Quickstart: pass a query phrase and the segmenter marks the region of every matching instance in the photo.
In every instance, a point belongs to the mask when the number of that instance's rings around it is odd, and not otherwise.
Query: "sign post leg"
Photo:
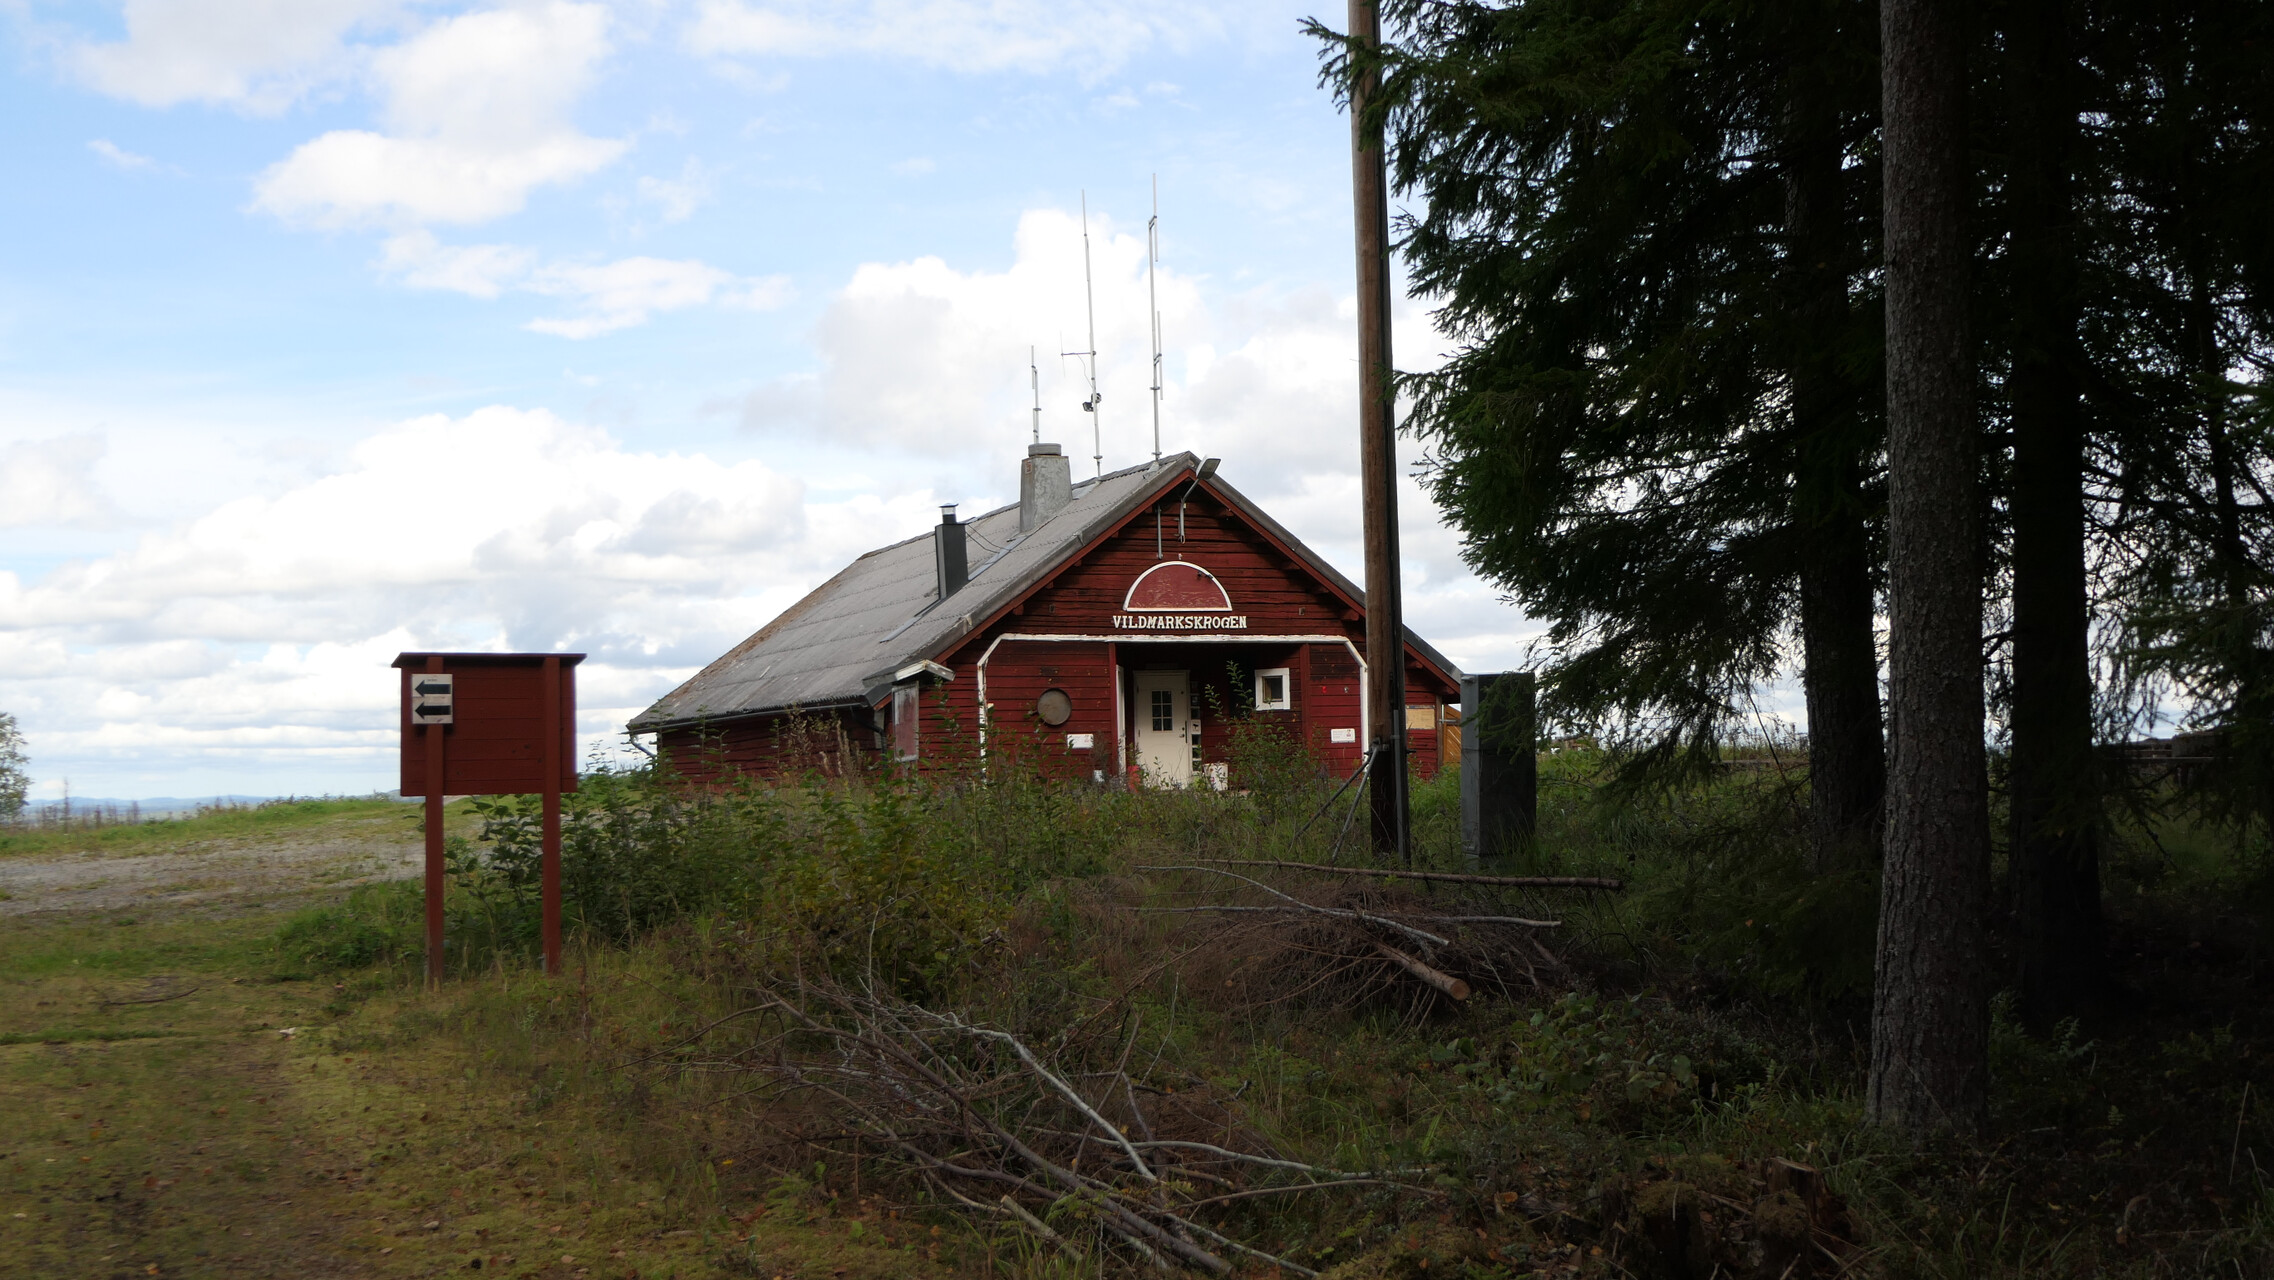
[[[445,775],[444,760],[446,725],[430,724],[424,727],[426,776],[425,797],[425,898],[427,981],[430,988],[440,988],[444,973],[444,845]],[[439,659],[430,660],[430,670],[440,669]]]
[[[542,822],[541,896],[543,964],[546,975],[557,976],[562,972],[561,947],[562,904],[561,867],[561,847],[562,695],[561,666],[558,656],[546,656],[543,666],[544,729],[544,775]]]

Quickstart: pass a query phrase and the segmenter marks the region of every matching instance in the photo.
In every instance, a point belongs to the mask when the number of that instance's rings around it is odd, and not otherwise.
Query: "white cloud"
[[[125,40],[107,43],[77,43],[66,47],[63,60],[83,81],[101,92],[146,106],[163,107],[191,101],[218,103],[261,115],[284,109],[312,88],[350,73],[358,59],[346,39],[359,26],[375,25],[399,10],[398,0],[128,0],[124,6]]]
[[[93,468],[106,452],[103,439],[90,435],[68,435],[45,439],[18,441],[0,446],[0,528],[49,527],[102,527],[115,523],[115,512],[94,481]]]
[[[508,290],[569,300],[577,308],[575,315],[536,319],[527,329],[580,340],[644,323],[654,314],[714,304],[745,309],[770,309],[787,301],[790,286],[783,276],[743,278],[700,261],[635,257],[606,262],[554,262],[540,265],[533,250],[507,245],[443,246],[431,233],[420,229],[391,237],[383,243],[380,269],[413,288],[456,292],[484,300],[496,299]]]
[[[575,300],[582,310],[576,317],[536,319],[527,326],[532,330],[572,338],[586,338],[643,323],[653,311],[669,311],[707,304],[733,278],[729,273],[697,261],[637,257],[594,265],[554,264],[540,270],[528,285],[532,291]]]
[[[1161,0],[857,0],[702,0],[685,36],[689,48],[705,56],[819,57],[854,53],[899,59],[967,73],[1072,71],[1087,83],[1160,44],[1179,51],[1195,41],[1222,33],[1225,20],[1214,6]]]
[[[492,406],[463,416],[414,418],[365,438],[328,474],[266,494],[233,500],[117,554],[65,565],[32,584],[0,571],[0,705],[23,716],[41,776],[73,771],[83,791],[134,794],[183,793],[182,770],[235,772],[239,792],[282,789],[260,780],[264,768],[288,769],[298,785],[335,773],[353,787],[388,786],[395,688],[387,660],[404,648],[569,649],[593,654],[580,675],[583,729],[593,738],[609,738],[628,716],[876,542],[922,530],[932,518],[929,492],[811,503],[800,482],[759,462],[637,451],[545,412]],[[177,782],[93,782],[146,769]]]
[[[477,12],[435,22],[404,42],[373,54],[370,73],[385,96],[385,132],[341,129],[312,139],[263,173],[256,183],[255,206],[290,221],[324,226],[484,222],[519,210],[536,187],[573,181],[612,163],[629,144],[582,134],[568,121],[569,111],[591,83],[608,51],[609,12],[602,5],[551,2]]]
[[[417,230],[388,238],[382,245],[381,271],[399,276],[407,286],[418,289],[452,291],[483,299],[496,299],[510,284],[527,276],[537,257],[532,250],[510,245],[443,246],[429,231]]]
[[[636,184],[639,200],[657,206],[662,221],[668,224],[684,221],[713,198],[713,174],[696,160],[689,157],[676,180],[643,175]]]
[[[152,158],[128,151],[105,139],[95,139],[88,142],[88,147],[105,161],[124,171],[148,170],[157,167]]]

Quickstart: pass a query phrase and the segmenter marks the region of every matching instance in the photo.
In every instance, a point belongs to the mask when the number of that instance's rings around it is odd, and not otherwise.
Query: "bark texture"
[[[2009,187],[2012,224],[2013,324],[2012,666],[2010,832],[2017,981],[2024,1016],[2039,1023],[2071,1013],[2100,986],[2103,948],[2099,874],[2100,810],[2094,751],[2083,502],[2084,431],[2079,354],[2080,298],[2069,172],[2078,144],[2067,0],[2035,0],[2019,8],[2009,44],[2013,60]]]
[[[1839,126],[1821,52],[1828,38],[1823,11],[1803,5],[1792,33],[1788,176],[1786,189],[1787,273],[1795,320],[1792,413],[1798,442],[1793,524],[1800,541],[1798,591],[1809,743],[1811,844],[1818,872],[1871,863],[1879,857],[1885,766],[1862,454],[1869,437],[1861,398],[1833,337],[1846,326],[1849,275],[1856,256],[1846,218]]]
[[[1367,66],[1355,77],[1351,95],[1354,213],[1357,260],[1360,444],[1368,672],[1365,687],[1371,730],[1369,777],[1372,846],[1376,853],[1411,863],[1404,702],[1404,637],[1396,508],[1395,397],[1392,366],[1390,242],[1383,128],[1368,110],[1380,87],[1379,70]],[[1350,36],[1371,52],[1382,44],[1377,0],[1349,0]]]
[[[1977,437],[1971,409],[1973,358],[1967,325],[1966,13],[1952,0],[1884,0],[1882,10],[1889,494],[1890,696],[1893,730],[1867,1114],[1876,1123],[1916,1132],[1977,1129],[1986,1109],[1987,995],[1983,939],[1988,845],[1983,717]]]

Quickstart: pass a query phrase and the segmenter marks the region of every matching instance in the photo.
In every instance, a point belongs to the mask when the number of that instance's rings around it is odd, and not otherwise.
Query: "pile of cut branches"
[[[1190,972],[1209,988],[1219,983],[1243,1004],[1310,1003],[1351,1007],[1382,999],[1401,1003],[1417,1017],[1445,1001],[1466,1001],[1479,986],[1512,996],[1518,983],[1538,992],[1565,966],[1541,939],[1562,922],[1503,905],[1502,895],[1551,889],[1617,890],[1621,882],[1599,878],[1494,876],[1470,873],[1386,870],[1285,862],[1193,859],[1186,863],[1139,866],[1135,870],[1182,875],[1179,905],[1139,905],[1137,912],[1194,917],[1179,933]],[[1291,871],[1300,875],[1273,885],[1261,877]]]
[[[1227,1234],[1228,1213],[1268,1197],[1362,1187],[1433,1196],[1439,1193],[1401,1182],[1424,1169],[1341,1171],[1285,1157],[1240,1120],[1235,1100],[1194,1079],[1163,1087],[1129,1070],[1138,1027],[1092,1018],[1042,1042],[892,996],[827,980],[805,980],[766,988],[737,1018],[757,1021],[757,1032],[728,1056],[708,1062],[672,1055],[688,1067],[756,1074],[762,1115],[787,1147],[894,1166],[953,1204],[993,1218],[1077,1257],[1106,1249],[1156,1266],[1229,1274],[1235,1254],[1257,1259],[1294,1276],[1318,1273]]]

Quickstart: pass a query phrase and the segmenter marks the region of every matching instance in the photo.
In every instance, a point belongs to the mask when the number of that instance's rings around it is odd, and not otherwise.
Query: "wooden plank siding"
[[[454,678],[454,722],[444,730],[448,795],[529,794],[544,790],[545,688],[543,670],[535,661],[513,666],[478,654],[473,660],[449,665],[444,670]],[[423,796],[426,784],[426,738],[424,729],[411,723],[409,688],[425,669],[403,668],[401,794]],[[559,786],[565,792],[577,791],[577,753],[574,681],[570,678],[561,684],[558,759]]]
[[[1185,511],[1185,538],[1177,538],[1177,483],[1107,536],[1073,555],[1052,574],[935,657],[955,678],[925,685],[918,726],[919,758],[929,767],[957,767],[977,750],[983,661],[987,744],[993,757],[1061,779],[1111,778],[1133,761],[1134,670],[1146,667],[1187,670],[1191,677],[1193,714],[1202,721],[1201,759],[1211,763],[1231,760],[1235,722],[1249,709],[1255,669],[1288,667],[1293,710],[1257,714],[1284,722],[1332,777],[1347,776],[1363,756],[1363,740],[1333,745],[1330,730],[1361,728],[1359,664],[1341,641],[1291,641],[1274,636],[1336,636],[1363,649],[1364,620],[1352,603],[1204,488],[1194,493]],[[1116,630],[1130,583],[1163,558],[1189,560],[1219,580],[1246,628],[1196,634]],[[720,725],[705,771],[726,767],[776,775],[812,747],[788,747],[768,717]],[[1458,687],[1408,652],[1408,703],[1444,705],[1458,701]],[[1426,776],[1441,766],[1440,735],[1430,730],[1408,734],[1416,768]],[[1067,693],[1073,713],[1064,725],[1046,727],[1035,714],[1036,700],[1053,687]],[[845,742],[873,756],[882,745],[871,725],[847,714]],[[659,736],[674,758],[693,747],[693,734],[679,729]],[[1093,750],[1069,750],[1070,734],[1093,734]]]
[[[880,756],[869,712],[842,708],[834,711],[741,718],[704,726],[667,729],[658,734],[657,749],[685,779],[704,786],[724,783],[742,775],[790,779],[816,773],[831,778],[876,767]]]

